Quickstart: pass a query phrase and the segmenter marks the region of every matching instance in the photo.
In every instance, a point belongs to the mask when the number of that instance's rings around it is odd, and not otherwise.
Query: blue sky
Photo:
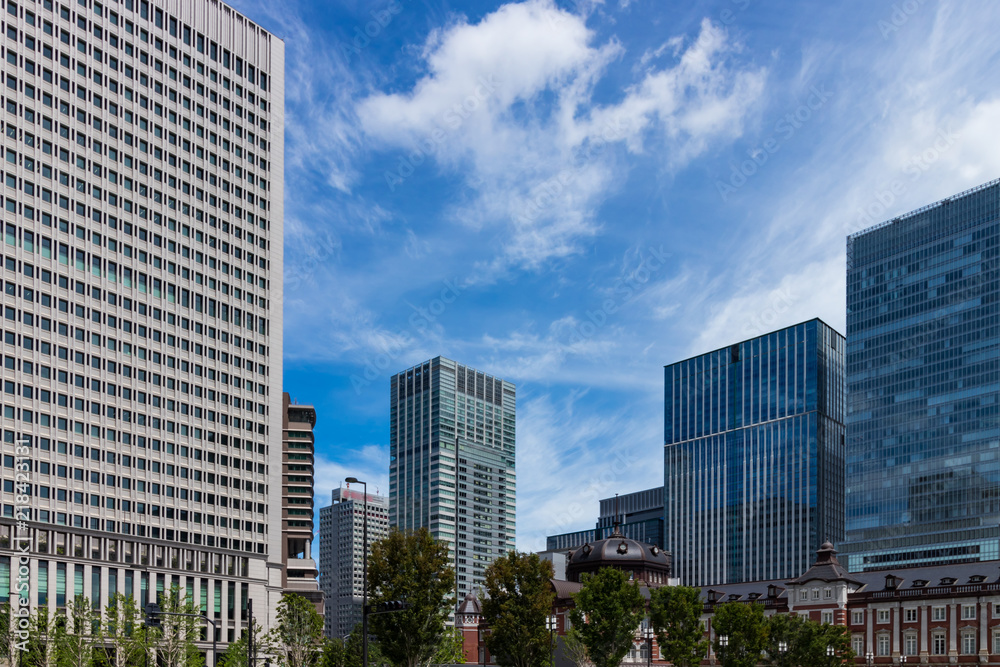
[[[237,1],[234,6],[286,40],[285,271],[285,389],[318,408],[318,501],[327,505],[330,489],[348,474],[369,479],[385,493],[388,486],[388,377],[438,353],[515,382],[518,393],[518,548],[543,549],[545,534],[593,527],[599,498],[662,484],[662,367],[666,364],[816,316],[844,331],[845,235],[1000,176],[999,8],[992,2],[803,2],[615,0],[448,3],[435,0]]]

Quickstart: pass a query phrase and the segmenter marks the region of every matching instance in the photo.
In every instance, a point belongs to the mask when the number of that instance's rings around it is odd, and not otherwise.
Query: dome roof
[[[464,615],[473,614],[481,614],[481,605],[475,593],[470,591],[465,596],[457,612]]]
[[[569,554],[566,569],[567,578],[571,581],[578,581],[580,573],[593,572],[606,567],[631,571],[639,578],[647,578],[652,573],[658,573],[665,578],[670,576],[671,564],[670,554],[656,546],[630,539],[621,534],[617,528],[607,538],[583,545]]]

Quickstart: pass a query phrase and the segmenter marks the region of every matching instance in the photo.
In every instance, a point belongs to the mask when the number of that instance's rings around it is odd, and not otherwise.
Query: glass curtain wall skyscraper
[[[840,541],[844,527],[844,337],[817,318],[665,367],[665,548],[673,553],[674,574],[683,584],[699,586],[797,577],[808,568],[823,540]]]
[[[404,531],[427,527],[434,538],[448,543],[457,572],[458,600],[483,585],[485,568],[495,559],[515,547],[516,484],[515,467],[515,385],[440,356],[391,377],[390,452],[390,524]]]
[[[237,11],[215,0],[5,0],[1,16],[5,55],[0,100],[3,131],[4,264],[4,459],[15,455],[15,442],[30,442],[31,605],[47,607],[52,616],[78,593],[103,607],[116,592],[134,596],[142,606],[174,585],[202,611],[218,618],[220,649],[239,635],[248,599],[254,599],[262,624],[271,625],[281,580],[283,74],[284,44]],[[4,485],[0,554],[13,544],[13,487]],[[210,653],[211,635],[198,646]]]
[[[847,465],[847,562],[853,571],[913,565],[997,559],[1000,534],[1000,430],[998,400],[1000,389],[1000,182],[995,181],[848,237],[847,246],[847,378],[848,382]]]

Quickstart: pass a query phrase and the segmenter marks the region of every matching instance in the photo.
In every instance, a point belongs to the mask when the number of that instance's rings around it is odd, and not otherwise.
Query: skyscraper
[[[280,588],[281,534],[283,87],[284,48],[282,42],[231,8],[214,0],[122,0],[7,2],[2,16],[5,52],[2,95],[4,198],[4,446],[5,458],[15,454],[14,441],[30,442],[31,603],[55,610],[80,593],[103,605],[116,591],[135,596],[141,605],[174,585],[217,621],[222,645],[238,636],[248,598],[255,600],[259,619],[270,625]],[[14,495],[4,486],[2,533],[11,538]]]
[[[320,509],[320,585],[325,596],[324,631],[326,637],[333,639],[344,638],[362,621],[363,591],[365,496],[362,489],[339,488],[332,491],[332,504]],[[389,500],[385,497],[371,493],[367,494],[368,533],[369,550],[372,543],[387,536],[389,528]]]
[[[840,541],[844,524],[844,338],[817,318],[665,367],[665,549],[673,552],[674,574],[685,585],[695,586],[797,577],[808,568],[819,545],[825,540]]]
[[[486,566],[515,546],[515,387],[511,383],[439,356],[391,377],[390,418],[390,524],[406,531],[427,526],[434,538],[448,543],[456,560],[458,600],[483,584]]]
[[[848,392],[847,457],[847,562],[852,571],[915,565],[997,559],[1000,534],[1000,421],[1000,259],[999,181],[992,182],[851,236],[847,240],[847,370]]]
[[[285,565],[282,576],[282,587],[284,591],[302,596],[315,604],[319,613],[324,613],[323,596],[317,581],[318,567],[312,557],[312,545],[314,530],[314,472],[315,439],[313,431],[316,423],[316,411],[313,406],[293,403],[288,393],[283,393],[282,483],[282,559]]]

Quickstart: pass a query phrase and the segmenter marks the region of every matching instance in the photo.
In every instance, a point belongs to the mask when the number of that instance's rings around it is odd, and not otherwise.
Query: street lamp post
[[[647,645],[647,667],[651,667],[652,653],[652,641],[654,636],[654,632],[651,624],[647,618],[644,632]]]
[[[367,527],[368,523],[367,500],[367,483],[359,480],[355,477],[349,477],[344,480],[348,483],[362,484],[364,489],[363,518],[363,608],[362,613],[363,649],[363,667],[368,667],[368,615],[369,611],[367,597],[367,560],[368,550]]]
[[[550,632],[550,658],[551,664],[554,667],[554,653],[555,645],[554,634],[557,628],[557,616],[554,614],[550,614],[547,620],[548,628]]]
[[[874,656],[872,652],[868,651],[865,656],[866,661],[866,665],[870,667],[874,664]]]
[[[720,646],[723,650],[720,658],[721,664],[725,667],[727,660],[727,648],[729,644],[729,639],[728,635],[721,635],[719,638],[719,642]]]

